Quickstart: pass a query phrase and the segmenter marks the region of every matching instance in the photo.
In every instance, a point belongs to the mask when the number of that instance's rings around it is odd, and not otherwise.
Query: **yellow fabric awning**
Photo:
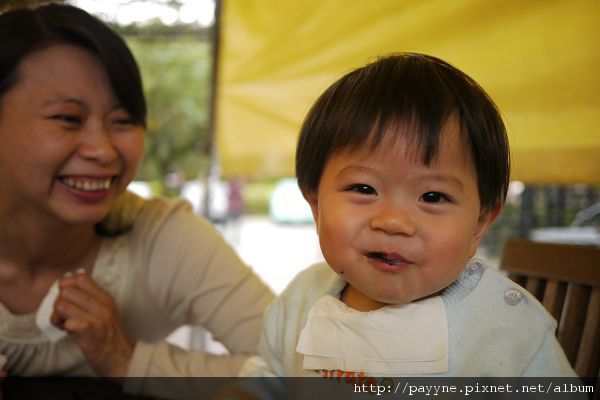
[[[338,77],[382,54],[400,51],[424,52],[445,59],[470,75],[484,87],[497,102],[505,118],[513,151],[513,178],[530,183],[600,183],[600,0],[531,0],[527,1],[459,0],[224,0],[221,21],[221,35],[217,97],[216,138],[223,175],[255,178],[293,175],[293,158],[299,126],[307,110],[321,92]]]

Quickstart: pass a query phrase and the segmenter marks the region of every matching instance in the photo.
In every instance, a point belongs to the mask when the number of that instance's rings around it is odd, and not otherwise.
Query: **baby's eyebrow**
[[[422,181],[427,181],[443,183],[448,184],[455,187],[460,190],[463,190],[464,188],[462,181],[451,175],[434,173],[436,174],[428,174],[418,175],[418,179]]]
[[[354,173],[373,173],[376,171],[372,168],[370,168],[365,166],[357,165],[352,165],[352,164],[344,167],[339,171],[338,172],[335,177],[337,178],[342,177],[347,174]]]

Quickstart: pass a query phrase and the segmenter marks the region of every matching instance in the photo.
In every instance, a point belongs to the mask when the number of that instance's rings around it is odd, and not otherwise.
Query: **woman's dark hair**
[[[32,9],[18,9],[0,14],[0,99],[18,81],[19,65],[30,54],[54,44],[67,44],[84,48],[97,56],[105,69],[114,92],[134,121],[142,126],[146,125],[146,106],[140,73],[136,62],[131,52],[121,37],[99,19],[78,8],[66,5],[52,4]]]
[[[416,145],[416,154],[424,165],[429,165],[436,156],[442,127],[451,114],[456,113],[460,122],[462,140],[467,146],[476,171],[480,203],[483,209],[491,210],[505,201],[509,182],[510,168],[509,146],[505,128],[496,105],[481,87],[467,75],[444,61],[428,55],[409,53],[402,53],[381,58],[344,76],[327,89],[310,109],[301,129],[296,152],[296,172],[300,188],[305,191],[316,193],[325,165],[331,156],[342,150],[355,150],[365,146],[374,150],[386,135],[403,135]]]

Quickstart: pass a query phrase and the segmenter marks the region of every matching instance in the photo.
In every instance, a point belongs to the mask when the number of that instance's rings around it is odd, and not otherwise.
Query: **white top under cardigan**
[[[212,376],[231,376],[236,374],[248,355],[255,353],[264,310],[273,297],[272,293],[243,263],[211,224],[194,214],[187,202],[160,198],[144,201],[128,193],[124,213],[133,215],[132,228],[129,232],[113,237],[104,237],[91,275],[114,297],[126,330],[136,343],[128,377]],[[0,353],[7,357],[5,368],[11,376],[94,376],[72,336],[68,336],[52,344],[35,326],[35,314],[13,315],[0,302]],[[187,352],[164,341],[173,330],[185,324],[203,326],[230,350],[232,356],[216,356],[198,352]],[[153,392],[145,384],[157,384],[157,380],[134,379],[126,383],[128,391],[135,393]],[[113,223],[120,224],[123,216],[116,213]]]

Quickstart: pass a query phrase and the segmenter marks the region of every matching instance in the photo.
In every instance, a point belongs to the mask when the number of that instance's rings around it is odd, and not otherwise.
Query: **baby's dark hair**
[[[489,211],[504,203],[509,183],[510,167],[509,147],[505,127],[496,105],[483,89],[469,76],[442,60],[428,55],[409,53],[403,53],[383,57],[342,77],[327,89],[311,108],[303,123],[298,142],[296,156],[296,173],[300,188],[304,191],[316,193],[325,165],[332,155],[343,150],[354,150],[365,147],[375,149],[386,135],[400,133],[416,146],[416,154],[424,165],[429,165],[436,157],[442,127],[451,114],[456,113],[460,122],[462,142],[467,146],[476,171],[481,208]]]

